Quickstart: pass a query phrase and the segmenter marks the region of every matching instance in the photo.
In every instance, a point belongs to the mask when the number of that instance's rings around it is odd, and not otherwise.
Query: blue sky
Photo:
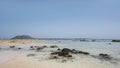
[[[46,37],[53,38],[51,37],[56,38],[54,37],[60,38],[64,38],[62,37],[69,38],[110,38],[115,38],[120,39],[120,0],[28,0],[30,1],[26,0],[0,0],[0,38],[10,38],[16,35],[30,35],[34,37],[37,37],[48,38]]]

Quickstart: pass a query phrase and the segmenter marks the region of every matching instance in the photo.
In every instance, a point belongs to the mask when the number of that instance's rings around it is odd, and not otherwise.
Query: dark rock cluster
[[[99,55],[90,55],[90,53],[88,52],[86,52],[74,49],[65,48],[61,49],[56,45],[49,46],[49,47],[45,45],[41,46],[30,46],[30,50],[40,51],[44,49],[45,48],[58,48],[57,51],[54,51],[51,53],[52,59],[56,59],[60,57],[62,58],[63,57],[69,58],[72,57],[73,59],[73,55],[79,55],[77,54],[83,55],[87,55],[88,57],[88,55],[95,58],[102,60],[107,60],[108,61],[112,59],[112,58],[109,54],[99,53]],[[23,48],[17,47],[13,45],[14,46],[9,46],[10,49],[15,49],[20,50]],[[29,54],[26,56],[35,56],[35,54]]]
[[[36,51],[43,50],[45,48],[47,48],[49,47],[45,45],[42,46],[30,46],[30,50],[38,50]],[[60,48],[56,45],[53,45],[48,48],[51,48]]]
[[[101,53],[100,52],[99,56],[104,59],[111,59],[110,55]]]
[[[62,50],[58,49],[60,51],[56,52],[52,52],[51,55],[56,55],[64,57],[72,57],[71,53],[72,54],[78,54],[89,55],[90,53],[77,50],[73,49],[72,50],[67,48],[63,48]]]
[[[30,50],[34,50],[38,51],[43,49],[48,47],[44,45],[45,46],[30,46]]]
[[[67,58],[72,57],[73,57],[74,53],[75,54],[88,55],[93,57],[96,58],[103,60],[107,60],[108,61],[112,59],[112,58],[109,54],[105,54],[101,53],[97,56],[93,55],[89,55],[91,54],[88,52],[81,51],[73,49],[65,48],[61,49],[57,49],[59,50],[55,52],[53,52],[50,54],[53,55],[53,58],[56,59],[59,57],[69,57]]]
[[[112,40],[112,42],[120,42],[120,40]]]
[[[13,45],[14,46],[9,46],[9,48],[14,49],[21,50],[22,48],[21,47],[17,47]]]

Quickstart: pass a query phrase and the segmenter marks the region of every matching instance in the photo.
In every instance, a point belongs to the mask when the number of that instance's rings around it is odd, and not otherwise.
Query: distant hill
[[[34,38],[28,35],[19,35],[17,36],[16,36],[10,39],[34,39]]]

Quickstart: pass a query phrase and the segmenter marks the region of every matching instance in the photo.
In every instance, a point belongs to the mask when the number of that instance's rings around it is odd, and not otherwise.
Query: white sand
[[[1,59],[4,59],[4,62],[3,61],[0,61],[0,68],[118,68],[118,67],[115,67],[115,65],[111,65],[110,63],[106,62],[106,63],[100,63],[100,61],[96,60],[93,61],[93,59],[90,58],[82,58],[82,59],[77,60],[76,62],[66,62],[66,63],[61,63],[54,60],[45,60],[45,61],[39,61],[32,58],[31,58],[30,57],[28,58],[28,57],[24,56],[22,54],[20,54],[20,52],[7,52],[6,50],[5,52],[1,52],[0,55],[3,53],[5,54],[2,56],[2,58],[1,58],[1,56],[0,57]],[[3,57],[4,56],[4,58]]]

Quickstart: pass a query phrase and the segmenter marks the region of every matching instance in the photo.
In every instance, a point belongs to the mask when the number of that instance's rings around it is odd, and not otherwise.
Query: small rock
[[[22,48],[17,48],[20,50]]]
[[[27,56],[29,57],[37,55],[35,54],[28,54]]]
[[[53,59],[57,59],[58,57],[57,56],[53,56]]]
[[[57,50],[59,51],[62,50],[58,48]]]
[[[45,46],[41,46],[44,48],[48,48],[48,46],[44,45]]]
[[[56,45],[52,45],[54,46],[50,46],[50,48],[60,48]]]
[[[65,48],[61,50],[63,51],[61,52],[72,52],[71,49]]]
[[[87,52],[83,52],[84,55],[89,55],[89,53]]]
[[[60,53],[58,52],[55,52],[51,53],[51,55],[55,55]]]
[[[57,55],[61,56],[65,56],[69,55],[69,52],[59,52],[59,54]]]
[[[30,48],[34,48],[34,46],[30,46]]]
[[[100,52],[99,56],[105,59],[110,59],[110,55],[101,53]]]
[[[35,49],[38,51],[44,49],[41,47],[39,47]]]
[[[68,55],[67,57],[72,57],[72,55]]]
[[[15,46],[10,46],[10,48],[15,48]]]
[[[80,51],[79,52],[80,54],[89,55],[91,53]]]
[[[62,64],[63,63],[67,62],[67,60],[62,60]]]

